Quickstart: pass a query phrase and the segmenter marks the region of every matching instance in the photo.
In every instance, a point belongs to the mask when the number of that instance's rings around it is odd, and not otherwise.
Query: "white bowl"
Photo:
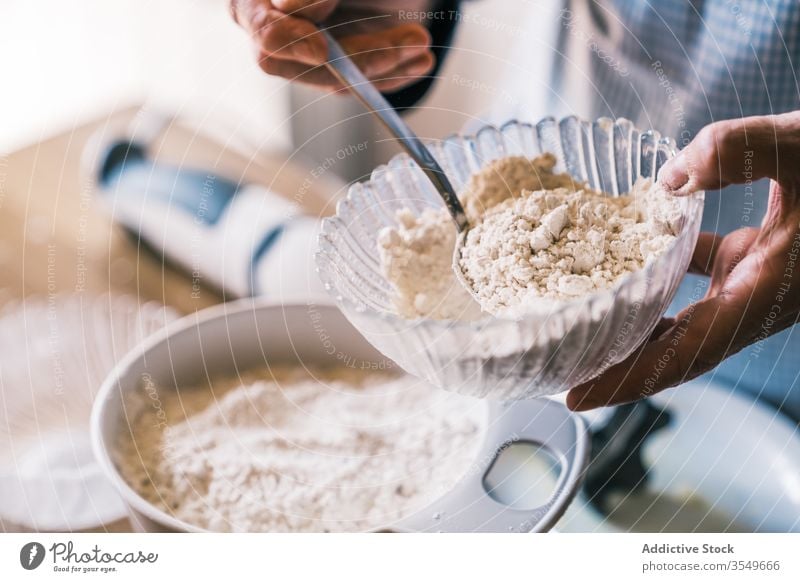
[[[335,307],[309,304],[277,304],[245,300],[204,310],[201,314],[188,316],[141,344],[119,363],[100,388],[92,413],[92,435],[94,451],[106,475],[111,479],[127,505],[133,526],[139,531],[206,531],[165,512],[140,496],[122,476],[118,448],[121,437],[129,438],[134,415],[153,404],[146,385],[168,390],[197,385],[218,374],[230,375],[267,364],[294,364],[310,366],[343,365],[359,368],[366,364],[371,369],[395,368],[356,331]],[[485,411],[486,429],[477,446],[475,458],[455,487],[421,511],[386,526],[395,531],[546,531],[559,519],[577,491],[588,457],[589,445],[584,422],[561,405],[548,399],[504,406],[475,401]],[[499,502],[488,495],[485,480],[501,453],[517,442],[538,444],[559,467],[560,475],[551,492],[535,506],[519,508]],[[534,483],[512,483],[522,493],[538,483]]]
[[[349,320],[373,345],[407,371],[437,386],[473,396],[507,400],[554,394],[588,380],[627,357],[649,336],[670,303],[689,264],[699,231],[703,200],[702,192],[679,200],[683,217],[680,235],[665,253],[609,290],[558,305],[543,315],[529,315],[517,320],[488,317],[475,321],[408,320],[400,316],[393,305],[393,287],[381,272],[376,241],[381,228],[396,225],[396,211],[406,207],[418,214],[427,208],[442,208],[442,201],[419,167],[404,154],[375,170],[368,182],[354,185],[338,205],[336,216],[324,220],[316,260],[321,279]],[[548,117],[533,125],[512,121],[499,128],[487,126],[472,137],[455,136],[429,146],[456,189],[461,191],[471,175],[496,158],[519,155],[531,158],[549,151],[557,158],[555,172],[567,172],[577,181],[613,196],[625,196],[639,177],[655,179],[660,166],[677,152],[673,141],[653,131],[641,132],[629,121],[601,118],[591,123],[570,117],[557,121]]]

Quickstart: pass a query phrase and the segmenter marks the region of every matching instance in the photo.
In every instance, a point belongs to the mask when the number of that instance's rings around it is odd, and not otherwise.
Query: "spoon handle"
[[[456,224],[458,231],[462,232],[468,230],[468,222],[462,206],[449,180],[429,150],[407,125],[383,96],[358,68],[328,31],[322,30],[328,45],[328,59],[326,65],[333,75],[354,94],[369,111],[380,119],[383,124],[429,178],[444,201],[449,212]]]

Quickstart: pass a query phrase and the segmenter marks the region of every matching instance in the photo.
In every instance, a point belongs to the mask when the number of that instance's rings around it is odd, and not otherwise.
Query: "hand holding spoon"
[[[327,30],[322,30],[328,46],[328,56],[326,65],[331,72],[372,114],[376,116],[423,171],[430,180],[442,198],[458,230],[458,236],[453,258],[452,268],[461,285],[475,298],[475,293],[463,274],[459,264],[463,244],[470,226],[463,208],[450,181],[429,150],[416,134],[412,131],[395,110],[375,87],[363,74]]]

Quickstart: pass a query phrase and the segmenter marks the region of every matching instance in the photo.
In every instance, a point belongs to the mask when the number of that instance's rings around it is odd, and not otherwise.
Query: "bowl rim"
[[[335,215],[323,218],[314,255],[316,271],[325,288],[346,315],[350,312],[376,317],[393,325],[426,325],[438,330],[447,330],[455,327],[485,332],[487,328],[514,325],[542,317],[537,313],[529,313],[517,318],[496,316],[488,313],[476,320],[443,320],[424,317],[405,318],[395,312],[379,311],[360,304],[336,291],[336,287],[320,266],[320,262],[327,253],[322,248],[323,241],[328,239],[332,222],[340,218],[340,205],[353,199],[356,185],[372,183],[380,173],[388,171],[392,162],[407,155],[400,153],[392,157],[389,163],[377,166],[372,172],[369,179],[356,183],[349,188],[346,196],[337,202]],[[670,244],[668,249],[641,269],[627,274],[611,287],[598,292],[568,300],[553,301],[546,315],[552,317],[579,304],[614,300],[626,284],[635,279],[650,278],[662,260],[666,257],[687,237],[693,237],[697,235],[685,227]],[[575,115],[570,115],[557,119],[551,115],[542,118],[536,123],[525,122],[514,118],[499,125],[487,124],[472,133],[453,133],[440,140],[426,139],[422,141],[434,143],[443,143],[456,140],[475,141],[486,132],[502,132],[513,126],[533,129],[544,123],[554,123],[558,126],[569,120],[585,123],[617,126],[626,125],[635,128],[635,123],[624,117],[615,118],[600,117],[591,122]],[[640,138],[651,135],[657,144],[667,147],[671,160],[679,152],[675,140],[652,129],[640,132]],[[701,213],[705,190],[698,190],[680,198],[686,200],[686,205],[698,205]],[[701,227],[698,219],[698,232]]]

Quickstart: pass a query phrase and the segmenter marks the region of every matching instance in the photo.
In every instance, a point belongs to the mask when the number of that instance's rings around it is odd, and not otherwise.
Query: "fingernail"
[[[689,179],[686,161],[686,157],[682,151],[674,158],[665,163],[660,170],[657,177],[658,182],[668,191],[675,194],[688,183]]]

